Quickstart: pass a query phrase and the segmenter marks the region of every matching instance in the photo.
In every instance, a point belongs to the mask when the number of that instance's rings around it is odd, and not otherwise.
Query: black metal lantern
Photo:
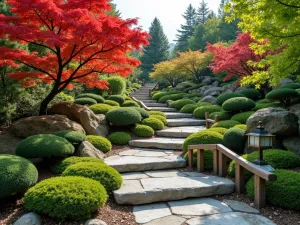
[[[258,149],[259,156],[260,157],[253,162],[256,164],[260,165],[264,165],[268,164],[263,160],[263,149],[273,148],[273,142],[275,135],[270,134],[266,131],[265,131],[261,121],[259,121],[259,125],[257,127],[255,131],[247,134],[248,138],[248,147],[254,148]]]

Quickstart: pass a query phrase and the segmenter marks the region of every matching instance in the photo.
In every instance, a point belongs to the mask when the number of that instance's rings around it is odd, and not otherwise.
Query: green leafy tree
[[[209,15],[210,15],[210,10],[207,5],[207,3],[203,0],[202,1],[200,4],[200,6],[197,10],[197,23],[200,24],[205,24],[206,20],[207,20]]]

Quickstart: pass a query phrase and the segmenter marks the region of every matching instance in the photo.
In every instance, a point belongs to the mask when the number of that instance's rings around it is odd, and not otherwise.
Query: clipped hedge
[[[93,99],[97,101],[97,103],[102,103],[104,102],[104,98],[101,96],[96,94],[90,93],[84,93],[82,94],[81,94],[76,97],[76,99],[85,98],[89,98]]]
[[[152,137],[154,135],[154,131],[152,127],[145,125],[138,124],[137,126],[136,124],[136,127],[132,129],[132,131],[136,136],[141,137]]]
[[[207,170],[212,170],[213,168],[213,151],[209,150],[204,150],[204,168]],[[193,153],[193,167],[196,167],[197,165],[197,150],[194,150]],[[188,152],[186,152],[184,156],[184,159],[188,161]]]
[[[126,83],[124,78],[119,76],[112,76],[107,79],[107,81],[109,84],[109,94],[112,95],[122,95],[126,88]]]
[[[111,110],[116,108],[117,107],[106,104],[103,104],[99,103],[101,104],[95,104],[89,107],[95,114],[102,114],[106,115],[107,112]]]
[[[267,103],[256,103],[256,106],[251,110],[256,111],[260,109],[272,107],[276,108],[281,107],[281,104],[278,102],[271,102]]]
[[[35,166],[28,160],[24,158],[18,156],[5,154],[0,154],[0,178],[1,182],[0,189],[0,198],[6,197],[11,195],[15,193],[21,192],[27,189],[32,186],[37,182],[38,178],[38,172]]]
[[[205,119],[205,113],[207,112],[211,113],[216,112],[220,112],[222,108],[220,106],[216,106],[208,105],[206,106],[201,106],[195,109],[193,113],[194,117],[202,119]]]
[[[243,153],[244,151],[245,143],[246,141],[245,130],[238,128],[233,128],[235,127],[228,129],[224,134],[224,139],[223,137],[224,144],[226,147],[233,151],[237,153]]]
[[[235,125],[234,128],[238,128],[242,129],[246,131],[247,129],[247,125],[245,124],[237,124],[239,125]]]
[[[115,106],[119,107],[121,105],[117,102],[112,100],[105,100],[104,103],[105,104],[113,106]]]
[[[49,134],[42,134],[38,135],[34,135],[29,137],[25,139],[19,143],[16,149],[16,154],[25,158],[38,158],[43,157],[41,158],[54,157],[66,157],[73,154],[75,150],[74,146],[68,141],[64,138],[55,135]]]
[[[125,132],[116,132],[112,133],[112,134],[108,136],[108,140],[113,144],[120,145],[127,145],[128,143],[131,139],[131,135],[129,133]]]
[[[148,111],[148,112],[150,116],[153,115],[159,115],[165,117],[166,117],[164,113],[160,111]]]
[[[254,111],[247,111],[249,112],[244,112],[236,114],[230,118],[232,119],[230,120],[234,120],[240,122],[242,124],[246,124],[247,121],[249,117],[255,113]]]
[[[289,83],[291,84],[286,84],[280,87],[281,88],[298,89],[300,88],[300,84],[298,83]]]
[[[142,120],[142,116],[141,115],[135,108],[131,107],[123,107],[121,108],[113,109],[106,114],[106,118],[112,125],[119,126],[125,126],[134,125],[138,123]]]
[[[106,190],[99,182],[83,177],[56,177],[48,179],[42,181],[27,191],[23,200],[25,208],[29,211],[33,211],[39,213],[52,217],[60,219],[70,219],[81,220],[90,218],[93,212],[105,204],[108,198]]]
[[[79,163],[69,166],[62,174],[62,176],[79,176],[89,178],[97,181],[104,186],[107,192],[111,192],[111,191],[119,189],[121,187],[123,180],[119,172],[113,168],[103,163],[87,162],[81,162],[83,163]]]
[[[226,100],[237,97],[243,97],[245,96],[239,93],[224,93],[226,94],[222,94],[218,96],[216,100],[216,104],[222,106],[222,105]]]
[[[212,104],[206,102],[202,102],[200,103],[192,104],[188,104],[181,108],[180,112],[183,113],[193,113],[195,109],[201,106],[206,106],[204,105],[209,106],[207,105],[211,106]]]
[[[241,94],[246,97],[253,100],[257,100],[261,98],[261,94],[260,93],[257,89],[252,88],[249,88],[245,89],[241,91],[237,92],[237,93]]]
[[[109,140],[104,137],[92,135],[88,135],[87,138],[88,141],[96,148],[101,151],[105,153],[111,151],[112,147],[112,146]]]
[[[142,108],[137,107],[133,108],[138,111],[141,115],[142,118],[149,118],[150,116],[149,112],[146,110]]]
[[[164,125],[167,125],[167,120],[164,116],[158,115],[151,115],[150,118],[154,118],[160,120],[162,122],[163,122]]]
[[[178,109],[176,110],[181,110],[185,105],[190,104],[196,104],[196,102],[192,100],[188,99],[181,99],[176,101],[172,104],[174,104],[174,108]]]
[[[119,95],[110,95],[108,98],[108,100],[111,100],[119,103],[120,105],[124,103],[125,102],[125,98],[123,96]]]
[[[222,107],[224,111],[235,112],[248,111],[255,107],[255,102],[252,100],[248,98],[244,97],[236,97],[226,100],[222,105]]]
[[[57,136],[64,138],[70,142],[70,143],[74,145],[78,145],[79,144],[87,139],[86,135],[82,133],[77,131],[65,130],[64,131],[60,131],[54,134]]]
[[[234,127],[236,125],[240,124],[240,122],[232,120],[223,120],[225,121],[220,121],[212,125],[213,129],[215,127],[222,127],[228,129]]]
[[[223,111],[219,112],[214,112],[209,114],[209,118],[211,119],[215,119],[216,114],[217,115],[220,121],[221,120],[230,120],[232,116],[232,113],[230,112]]]
[[[266,98],[270,100],[276,100],[280,101],[280,102],[284,107],[288,107],[290,104],[292,98],[294,98],[299,97],[299,93],[296,90],[288,88],[281,88],[274,90],[270,92],[266,95]]]
[[[157,92],[152,95],[152,100],[156,100],[157,101],[162,97],[167,95],[171,95],[170,94],[169,92]]]
[[[131,100],[127,100],[120,106],[123,107],[140,107],[138,103],[135,101]]]
[[[169,100],[175,101],[183,98],[186,94],[184,93],[179,93],[177,94],[172,94],[161,97],[158,101],[160,103],[165,103]]]
[[[208,131],[214,131],[219,133],[223,135],[224,135],[224,134],[228,129],[220,127],[216,127],[212,128],[209,128]]]
[[[92,105],[97,104],[97,101],[95,99],[89,98],[85,97],[87,98],[81,98],[75,99],[74,103],[76,104],[83,105],[90,105],[88,106]]]
[[[164,127],[164,123],[160,120],[152,117],[148,117],[150,118],[147,118],[143,120],[142,119],[142,124],[145,125],[149,126],[155,130],[162,130]]]

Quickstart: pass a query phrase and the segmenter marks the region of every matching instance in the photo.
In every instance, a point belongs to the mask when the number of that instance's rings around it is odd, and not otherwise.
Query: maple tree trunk
[[[59,92],[58,87],[56,84],[51,91],[41,103],[39,111],[39,115],[46,115],[47,113],[47,109],[49,104]]]

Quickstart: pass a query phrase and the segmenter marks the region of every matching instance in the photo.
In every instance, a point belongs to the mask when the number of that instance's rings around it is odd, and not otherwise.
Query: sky
[[[144,30],[148,31],[152,21],[156,17],[159,19],[164,29],[164,31],[168,38],[170,43],[176,40],[177,29],[180,29],[180,24],[184,24],[184,19],[182,16],[189,4],[192,4],[193,6],[198,8],[201,0],[114,0],[113,2],[117,5],[117,9],[121,12],[122,18],[139,18],[139,23],[143,28]],[[216,14],[221,0],[206,0],[209,8],[213,10]]]

